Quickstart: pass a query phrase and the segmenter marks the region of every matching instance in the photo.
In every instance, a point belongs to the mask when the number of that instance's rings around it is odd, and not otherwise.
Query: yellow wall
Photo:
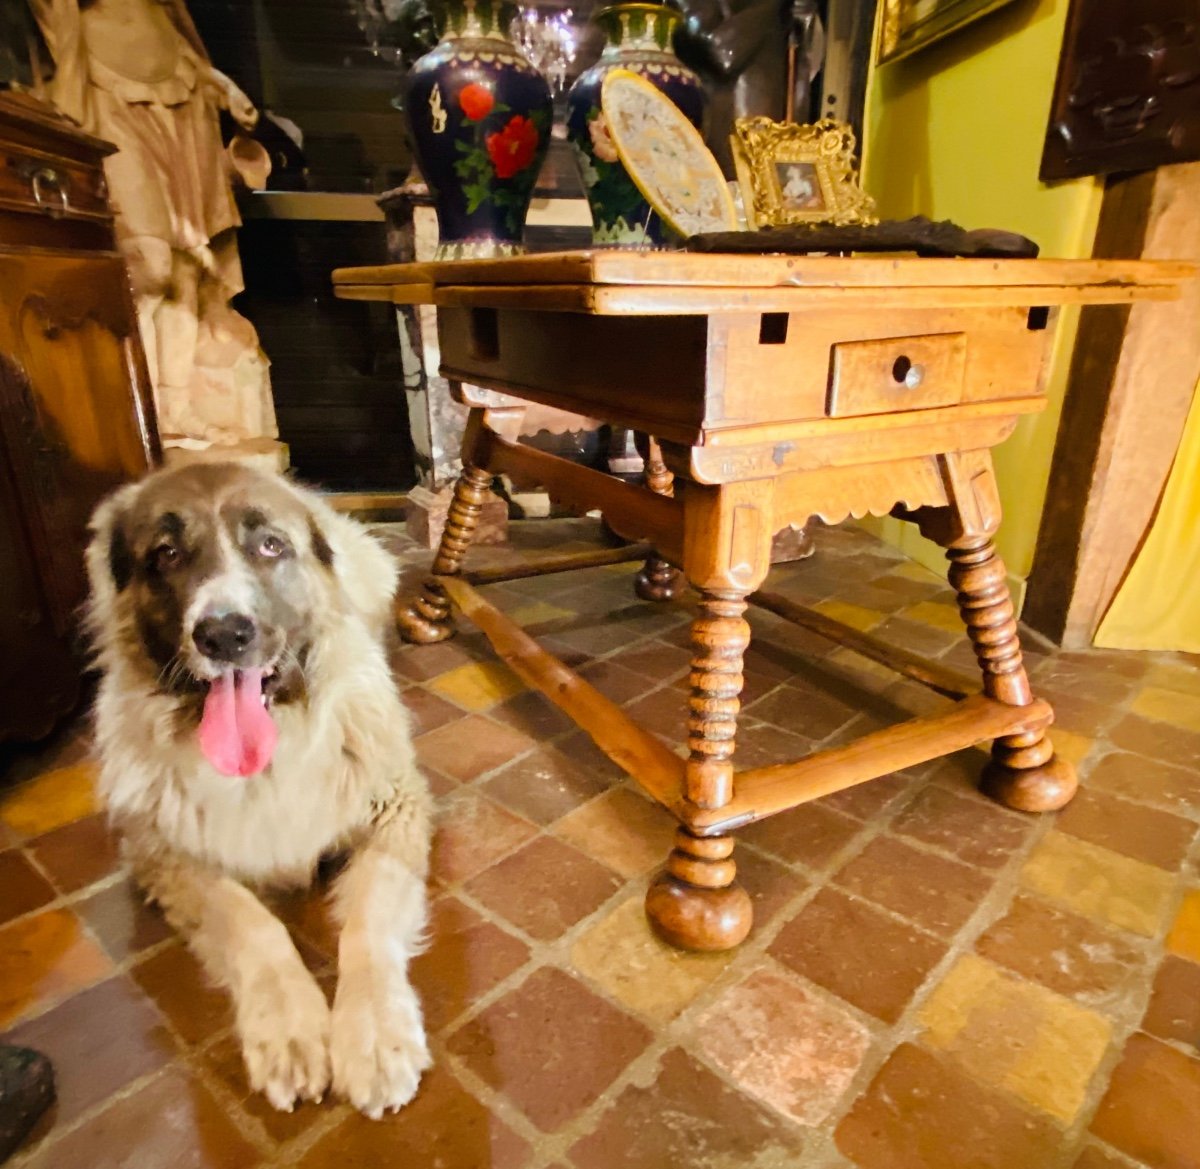
[[[1044,257],[1068,258],[1089,256],[1099,211],[1101,185],[1091,178],[1046,186],[1037,177],[1069,0],[1017,0],[1013,4],[909,58],[874,69],[870,82],[864,132],[863,186],[877,199],[881,218],[905,218],[917,213],[967,226],[1013,229],[1037,241]],[[1049,405],[1043,414],[1022,419],[1015,434],[994,453],[1006,515],[997,544],[1019,589],[1030,570],[1077,320],[1077,310],[1064,310],[1059,317],[1046,384]],[[909,526],[886,518],[878,526],[884,537],[940,571],[942,556]]]

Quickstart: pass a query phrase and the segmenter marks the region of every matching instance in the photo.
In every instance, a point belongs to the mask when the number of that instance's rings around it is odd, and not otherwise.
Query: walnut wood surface
[[[1026,728],[1039,735],[1053,718],[1049,705],[1040,699],[1024,707],[1013,707],[980,694],[959,702],[943,714],[914,719],[866,735],[844,746],[827,749],[797,761],[740,772],[735,777],[735,797],[721,808],[698,813],[689,820],[692,831],[725,834],[741,826],[844,789],[971,746],[1000,734],[1013,734]]]
[[[921,287],[999,288],[1018,287],[1052,288],[1141,286],[1176,283],[1195,276],[1194,263],[1126,260],[982,259],[951,258],[700,255],[685,253],[640,253],[617,250],[541,254],[485,261],[447,261],[336,269],[332,276],[335,286],[480,285],[613,285],[763,287],[783,285],[835,289],[874,287],[901,293],[892,303],[903,302],[909,290]]]
[[[341,289],[377,289],[382,296],[426,294],[437,304],[444,376],[467,383],[460,396],[473,407],[454,522],[434,565],[437,572],[417,602],[420,617],[440,632],[453,598],[519,674],[563,708],[682,822],[664,871],[647,891],[646,911],[661,936],[688,949],[720,949],[737,944],[751,927],[751,902],[737,884],[732,831],[738,825],[984,740],[996,739],[983,790],[1013,808],[1060,807],[1074,791],[1074,779],[1045,736],[1053,712],[1029,692],[1004,572],[993,543],[1001,514],[989,449],[1009,435],[1021,414],[1042,408],[1040,379],[1048,332],[1030,306],[1174,297],[1196,268],[1190,264],[706,256],[612,251],[477,262],[345,270],[336,275]],[[739,773],[734,768],[743,658],[750,637],[744,607],[768,575],[774,533],[818,515],[832,521],[868,513],[901,515],[946,549],[960,611],[980,665],[983,691],[937,716],[912,720],[805,759]],[[616,532],[651,543],[663,563],[679,566],[700,597],[693,625],[686,761],[679,758],[544,651],[458,577],[476,495],[497,472],[536,480],[572,509],[600,508]],[[559,407],[658,436],[663,458],[648,465],[649,487],[627,484],[518,444],[522,400]],[[949,695],[972,689],[968,680],[767,595],[765,605]],[[913,364],[924,376],[905,380]]]
[[[101,162],[113,149],[26,94],[0,93],[0,581],[0,741],[42,738],[76,701],[85,664],[77,618],[87,590],[82,556],[89,516],[101,498],[121,483],[141,475],[161,457],[151,393],[127,273],[116,249]],[[33,184],[38,171],[54,174],[54,187]]]
[[[681,573],[656,553],[652,553],[646,559],[634,582],[635,593],[641,599],[654,602],[661,602],[673,599],[682,592],[685,584]],[[649,491],[672,498],[674,477],[663,462],[660,445],[655,438],[647,436],[637,444],[644,455],[644,482]]]
[[[542,648],[503,613],[485,600],[473,587],[462,580],[447,576],[437,583],[471,621],[485,633],[501,658],[528,684],[534,686],[579,724],[605,753],[641,785],[654,798],[672,811],[680,809],[684,763],[652,734],[638,725],[619,707]]]

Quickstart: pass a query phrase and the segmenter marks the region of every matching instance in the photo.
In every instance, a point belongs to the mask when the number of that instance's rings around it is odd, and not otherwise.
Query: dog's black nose
[[[193,628],[193,639],[200,652],[210,659],[232,663],[240,659],[256,640],[257,632],[254,622],[244,615],[235,613],[221,616],[211,616],[200,619]]]

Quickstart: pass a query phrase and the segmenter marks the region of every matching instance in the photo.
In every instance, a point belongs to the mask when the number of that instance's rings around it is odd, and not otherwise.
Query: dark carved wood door
[[[1044,181],[1084,175],[1143,170],[1171,163],[1200,159],[1200,0],[1071,0],[1040,174]]]

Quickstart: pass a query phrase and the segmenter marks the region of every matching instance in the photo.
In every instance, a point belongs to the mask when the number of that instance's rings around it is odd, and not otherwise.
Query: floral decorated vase
[[[522,234],[534,185],[550,142],[552,104],[548,84],[508,38],[517,5],[498,0],[446,0],[439,14],[444,22],[440,42],[411,67],[404,103],[416,162],[434,197],[439,229],[438,259],[490,258],[523,253]]]
[[[606,45],[598,62],[580,75],[568,94],[567,131],[578,163],[593,219],[593,243],[658,247],[674,241],[675,235],[652,210],[620,162],[601,109],[601,88],[605,76],[614,68],[623,68],[643,77],[669,97],[698,129],[702,129],[706,95],[699,77],[679,61],[672,50],[672,36],[681,19],[679,11],[657,3],[622,3],[601,9],[594,17],[606,33]]]

